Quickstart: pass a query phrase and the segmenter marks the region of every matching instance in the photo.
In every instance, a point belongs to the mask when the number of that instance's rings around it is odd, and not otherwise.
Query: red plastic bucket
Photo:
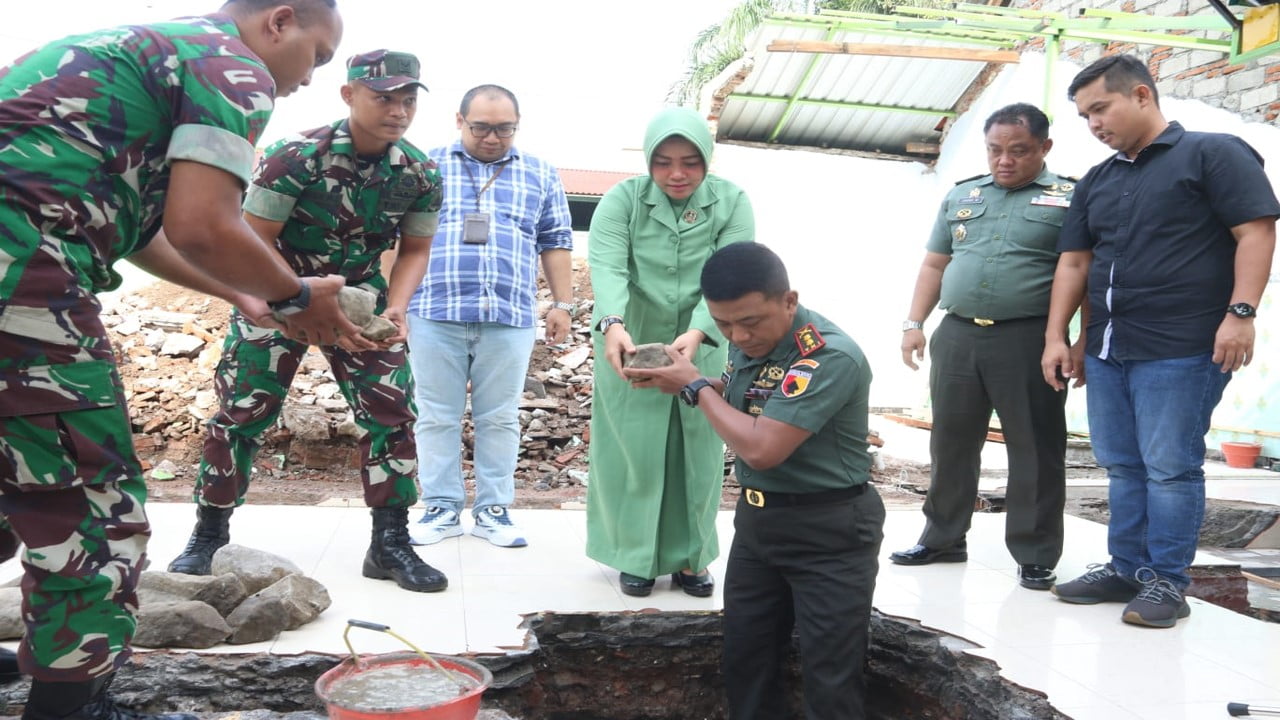
[[[493,683],[492,673],[481,664],[462,658],[434,655],[434,659],[447,670],[464,674],[477,682],[476,686],[467,692],[439,703],[426,706],[406,707],[383,711],[371,711],[345,707],[333,701],[331,691],[345,680],[359,674],[390,665],[422,666],[426,670],[433,669],[427,660],[413,652],[402,652],[362,657],[358,666],[350,657],[319,677],[315,684],[316,694],[326,705],[330,720],[473,720],[478,716],[483,692]]]

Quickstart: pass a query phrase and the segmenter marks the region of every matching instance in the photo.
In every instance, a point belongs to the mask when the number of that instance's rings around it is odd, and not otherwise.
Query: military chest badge
[[[1065,183],[1058,187],[1063,192],[1068,192],[1074,191],[1075,185],[1071,183]]]
[[[953,234],[954,241],[958,243],[964,242],[967,236],[967,229],[964,224],[960,224],[954,229]]]
[[[957,211],[956,217],[960,219],[966,219],[971,217],[973,213],[972,209],[966,208],[962,208]]]
[[[682,218],[685,223],[691,224],[696,222],[698,218],[698,213],[695,209],[690,209],[683,212]]]
[[[811,322],[794,333],[794,337],[802,357],[806,357],[816,351],[825,346],[825,341]]]
[[[967,197],[961,198],[957,201],[961,204],[979,204],[984,202],[981,189],[975,186],[969,193]]]

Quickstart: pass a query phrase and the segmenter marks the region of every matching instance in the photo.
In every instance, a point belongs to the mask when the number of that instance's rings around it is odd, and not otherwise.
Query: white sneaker
[[[493,505],[475,512],[475,524],[472,530],[473,535],[486,539],[491,543],[500,547],[523,547],[527,545],[527,541],[522,534],[511,521],[507,508],[499,505]]]
[[[463,532],[458,515],[455,511],[435,506],[427,507],[423,516],[415,523],[411,523],[408,528],[411,544],[416,545],[428,545],[437,543],[447,538],[461,536]]]

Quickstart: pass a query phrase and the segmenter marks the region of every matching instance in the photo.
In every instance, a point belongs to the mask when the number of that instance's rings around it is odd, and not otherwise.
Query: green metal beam
[[[789,111],[794,105],[806,105],[844,109],[850,109],[876,111],[887,111],[908,114],[954,118],[957,113],[953,110],[944,110],[925,108],[921,108],[840,101],[801,98],[797,99],[789,97],[760,95],[743,93],[734,93],[727,96],[727,100],[739,100],[751,102],[786,103]],[[774,141],[779,133],[776,132],[770,136],[769,141]]]
[[[769,136],[768,142],[774,142],[790,119],[795,107],[811,78],[818,63],[822,61],[822,56],[818,54],[812,54],[802,76],[796,86],[793,94],[788,100],[787,105]],[[833,28],[829,28],[824,38],[825,41],[832,41],[837,31]]]

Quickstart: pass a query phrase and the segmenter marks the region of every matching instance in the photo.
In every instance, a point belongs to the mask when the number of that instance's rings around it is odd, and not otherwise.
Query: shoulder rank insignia
[[[825,341],[811,322],[794,333],[794,337],[802,357],[806,357],[816,351],[825,346]]]

